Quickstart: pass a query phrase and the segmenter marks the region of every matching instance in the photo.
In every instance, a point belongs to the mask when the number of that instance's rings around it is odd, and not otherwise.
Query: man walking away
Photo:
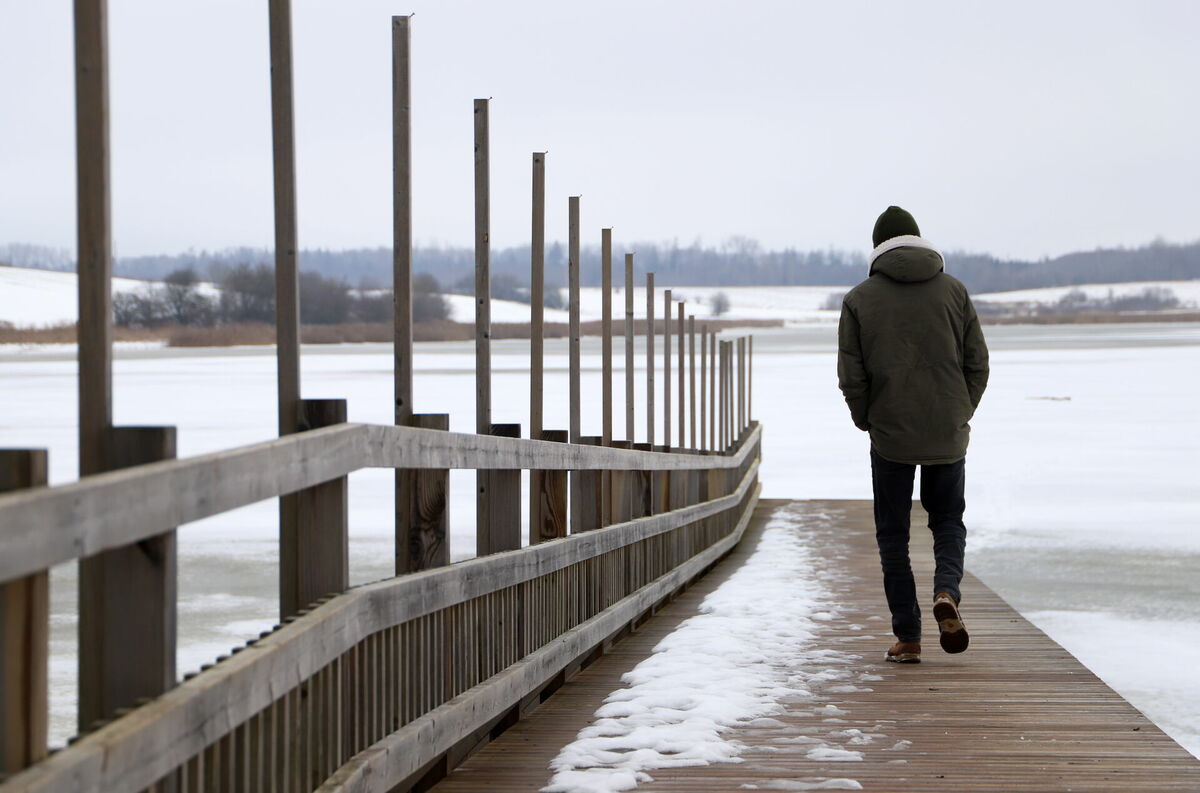
[[[897,641],[886,653],[886,660],[901,663],[920,662],[921,614],[909,557],[910,512],[916,466],[921,466],[920,496],[933,536],[935,563],[933,614],[939,625],[941,647],[950,654],[966,651],[969,637],[958,610],[965,549],[964,468],[971,420],[988,381],[988,352],[976,313],[964,286],[945,272],[943,256],[921,235],[913,216],[893,205],[878,218],[874,228],[868,278],[849,292],[843,302],[839,327],[838,378],[855,426],[870,433],[874,515],[886,596]]]

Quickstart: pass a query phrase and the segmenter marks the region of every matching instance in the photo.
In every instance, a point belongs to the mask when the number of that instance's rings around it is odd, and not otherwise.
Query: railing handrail
[[[158,462],[85,477],[73,483],[0,494],[0,582],[35,573],[55,565],[147,539],[178,526],[326,482],[365,468],[600,470],[691,470],[732,469],[741,465],[756,443],[751,435],[733,454],[706,454],[634,450],[383,425],[346,423],[195,457]],[[762,432],[756,424],[750,433]]]
[[[285,688],[308,677],[369,635],[480,596],[501,590],[736,507],[757,484],[758,461],[752,459],[733,493],[694,505],[534,545],[357,587],[330,599],[192,679],[186,681],[126,717],[96,731],[11,780],[21,792],[66,793],[82,789],[129,793],[142,790],[259,712],[279,696],[276,683]],[[703,557],[709,563],[740,537],[740,531]],[[739,451],[757,449],[757,436],[747,436]]]

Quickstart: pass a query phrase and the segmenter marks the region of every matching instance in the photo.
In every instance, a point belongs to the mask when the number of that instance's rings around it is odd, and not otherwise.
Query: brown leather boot
[[[885,656],[885,660],[889,662],[900,663],[920,663],[921,646],[919,641],[913,642],[907,642],[897,641],[892,647],[888,649]]]
[[[940,592],[935,595],[933,610],[933,614],[939,626],[941,647],[945,652],[953,654],[963,652],[967,649],[969,642],[969,635],[961,618],[956,601],[951,595],[945,592]]]

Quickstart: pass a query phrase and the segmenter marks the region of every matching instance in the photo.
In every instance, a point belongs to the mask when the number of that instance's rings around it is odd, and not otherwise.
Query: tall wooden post
[[[581,398],[580,357],[580,198],[573,196],[569,198],[568,215],[568,298],[569,322],[569,411],[570,420],[569,435],[571,443],[580,443],[581,433],[580,402]],[[580,472],[571,472],[570,477],[570,532],[580,531],[581,519]]]
[[[666,289],[664,293],[664,303],[663,360],[664,376],[663,397],[664,449],[669,451],[671,444],[672,427],[671,418],[671,354],[672,340],[671,329],[672,307],[672,290]]]
[[[81,560],[79,586],[79,675],[78,724],[82,731],[98,720],[110,718],[118,708],[131,706],[140,698],[157,696],[175,685],[177,577],[175,534],[173,530],[134,544],[105,551]],[[174,458],[176,453],[175,427],[119,427],[110,429],[108,469],[114,470]]]
[[[107,40],[107,0],[75,0],[76,157],[77,183],[78,309],[77,337],[79,366],[78,387],[80,476],[106,471],[106,444],[112,421],[111,353],[112,333],[111,283],[112,263],[109,140],[109,110]]]
[[[610,227],[601,231],[601,282],[602,304],[601,340],[602,352],[602,426],[601,445],[610,446],[613,439],[613,361],[612,338],[613,333],[612,312],[612,231]],[[600,476],[601,482],[600,526],[607,526],[611,521],[611,477],[605,472]]]
[[[567,536],[568,527],[568,475],[565,470],[540,471],[540,501],[538,511],[539,520],[537,524],[531,523],[531,543]],[[564,430],[542,430],[541,440],[565,443],[569,441],[569,433]]]
[[[718,344],[716,330],[711,330],[710,335],[710,342],[709,346],[710,360],[709,383],[710,398],[709,411],[709,428],[710,448],[715,451],[720,451],[717,427],[717,411],[718,401],[717,382],[718,360]]]
[[[706,397],[707,389],[707,366],[708,329],[707,325],[701,325],[700,376],[699,382],[700,390],[700,404],[699,413],[700,435],[700,447],[702,451],[709,449],[709,439],[706,431],[707,411]]]
[[[738,345],[737,349],[738,359],[737,373],[738,379],[738,420],[737,433],[739,437],[745,426],[745,397],[746,393],[745,380],[745,361],[746,341],[745,337],[738,338]]]
[[[531,280],[530,385],[530,439],[543,439],[544,352],[544,296],[545,204],[545,152],[535,152],[532,156]],[[541,507],[544,499],[545,471],[530,470],[530,502],[529,509],[530,543],[539,541],[542,526]]]
[[[601,233],[602,344],[602,443],[607,446],[611,443],[613,435],[613,410],[612,387],[613,372],[612,349],[612,228],[605,228]]]
[[[393,301],[394,423],[398,426],[413,425],[412,249],[411,136],[410,77],[410,16],[392,16],[393,255]],[[422,568],[422,559],[435,557],[424,550],[423,530],[414,519],[421,514],[417,498],[417,480],[422,474],[412,469],[396,469],[395,474],[395,572],[400,574]]]
[[[490,182],[489,159],[489,99],[474,99],[474,175],[475,247],[475,341],[476,393],[476,434],[486,435],[492,432],[491,401],[490,315]],[[477,500],[476,521],[477,543],[491,544],[489,540],[478,539],[489,532],[490,508],[488,486],[489,477],[486,471],[477,471]]]
[[[749,348],[748,357],[748,366],[747,385],[748,389],[747,396],[747,415],[748,421],[752,423],[752,398],[753,376],[753,335],[750,335],[748,341]]]
[[[625,386],[625,414],[626,440],[632,444],[635,439],[635,376],[634,341],[634,253],[625,253],[625,278],[624,282],[625,294],[625,351],[624,364]]]
[[[646,443],[653,447],[655,435],[655,364],[654,360],[655,314],[654,273],[646,273],[646,377],[647,399],[647,438]]]
[[[291,0],[269,0],[269,17],[274,193],[276,340],[278,414],[280,436],[296,432],[300,422],[300,326],[293,97],[291,20]],[[294,547],[299,533],[297,495],[291,494],[279,498],[281,560],[298,558],[299,551]],[[292,602],[292,595],[286,591],[285,576],[280,576],[280,597],[281,619],[292,614],[284,604]]]
[[[48,710],[49,572],[45,570],[28,576],[0,583],[0,775],[16,772],[44,759],[47,754]],[[47,485],[47,451],[43,449],[0,449],[0,492]]]
[[[688,342],[689,414],[690,448],[694,450],[698,449],[696,409],[696,360],[695,337],[695,315],[688,315]]]
[[[687,447],[685,431],[686,401],[685,323],[685,313],[686,301],[680,301],[677,306],[677,355],[678,381],[678,448],[683,449]]]

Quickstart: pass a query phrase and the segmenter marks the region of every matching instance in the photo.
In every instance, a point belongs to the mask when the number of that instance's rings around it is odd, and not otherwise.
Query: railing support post
[[[538,542],[567,536],[567,472],[560,470],[531,472],[531,488],[538,503],[538,521],[530,525],[530,544]],[[565,430],[542,430],[540,440],[564,443],[569,442],[569,433]]]
[[[406,504],[397,504],[397,511],[402,509],[407,517],[403,532],[397,538],[397,575],[450,564],[449,519],[449,471],[445,469],[416,469],[405,472],[412,475],[412,496]],[[449,430],[449,414],[413,414],[411,418],[411,427],[444,431]]]
[[[488,494],[488,512],[486,525],[477,529],[477,557],[503,551],[519,549],[521,545],[521,519],[520,498],[521,470],[488,470],[481,473],[486,477]],[[521,425],[515,424],[492,424],[492,434],[499,437],[520,438]]]
[[[653,487],[654,477],[652,471],[642,470],[632,471],[633,490],[631,507],[632,511],[631,518],[637,518],[650,516],[654,514],[654,491]],[[653,451],[652,443],[635,443],[632,448],[643,451]]]
[[[633,490],[634,472],[625,470],[615,470],[610,472],[609,515],[611,524],[626,522],[632,518],[633,506]],[[613,441],[611,445],[615,448],[624,449],[633,449],[633,444],[628,441]]]
[[[574,511],[578,518],[578,522],[570,528],[572,533],[594,530],[602,527],[602,481],[604,472],[597,470],[583,470],[574,472],[578,482],[576,490],[578,497],[578,505]],[[602,446],[601,436],[583,436],[578,441],[581,445]]]
[[[348,586],[348,479],[341,477],[292,494],[286,498],[294,500],[295,517],[291,525],[281,525],[280,583],[281,589],[281,616],[290,616],[326,594],[344,591]],[[300,401],[298,430],[306,431],[346,422],[347,406],[345,399],[304,399]]]
[[[49,593],[49,572],[43,571],[0,584],[0,774],[13,773],[40,761],[47,756],[48,701]],[[1,449],[0,454],[0,492],[47,485],[48,455],[45,449]]]
[[[78,721],[81,732],[98,720],[111,718],[118,708],[132,706],[139,698],[156,697],[175,685],[177,578],[175,531],[169,531],[137,543],[107,551],[79,560],[79,676]],[[115,427],[109,431],[107,470],[114,470],[171,459],[176,455],[175,427]]]

